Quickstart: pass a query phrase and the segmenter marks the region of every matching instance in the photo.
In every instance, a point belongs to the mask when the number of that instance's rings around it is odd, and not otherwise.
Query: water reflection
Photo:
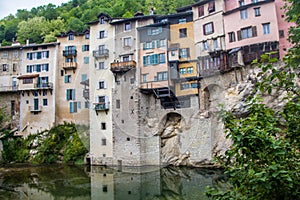
[[[213,170],[178,168],[160,168],[154,167],[132,168],[122,168],[122,170],[97,166],[88,167],[86,166],[74,166],[52,165],[50,166],[10,166],[0,168],[0,199],[61,199],[80,200],[85,199],[100,200],[138,200],[195,199],[207,199],[204,193],[206,186],[211,186],[217,183],[215,180],[223,174],[219,171]]]

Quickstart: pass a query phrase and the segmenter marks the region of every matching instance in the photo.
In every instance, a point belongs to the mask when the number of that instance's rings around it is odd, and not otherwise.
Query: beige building
[[[90,27],[90,62],[89,66],[90,82],[90,102],[91,106],[90,111],[90,146],[91,164],[97,163],[100,164],[111,163],[113,155],[113,129],[112,114],[113,116],[112,107],[112,91],[114,87],[114,76],[110,69],[110,64],[114,58],[114,53],[115,49],[114,45],[115,41],[114,38],[115,32],[114,27],[109,23],[113,20],[110,16],[103,13],[98,14],[98,20],[89,23]]]
[[[56,70],[57,80],[55,97],[56,95],[56,124],[61,124],[64,122],[72,122],[78,125],[82,125],[89,126],[89,109],[90,105],[89,98],[89,90],[88,86],[89,82],[89,64],[90,60],[89,55],[89,30],[85,30],[81,34],[70,31],[61,34],[57,36],[57,42],[60,44],[58,48],[57,58],[58,62],[58,66]]]
[[[54,89],[56,78],[57,57],[58,49],[58,43],[48,43],[46,44],[29,44],[22,47],[22,64],[19,76],[17,78],[19,81],[19,85],[18,89],[20,92],[20,134],[26,136],[29,134],[40,132],[47,129],[48,131],[55,123],[55,93]]]
[[[0,47],[0,103],[1,107],[4,107],[9,118],[10,129],[19,128],[20,112],[20,97],[18,91],[18,80],[17,78],[20,73],[22,58],[22,53],[21,46],[19,43],[15,43],[11,46]]]

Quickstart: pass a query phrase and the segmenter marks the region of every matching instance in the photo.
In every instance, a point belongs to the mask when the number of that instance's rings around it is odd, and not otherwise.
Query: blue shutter
[[[73,113],[74,111],[74,103],[72,102],[70,102],[70,113]]]
[[[83,44],[82,46],[82,52],[86,51],[85,50],[85,48]]]
[[[75,97],[75,89],[72,89],[72,100],[73,100],[77,99]]]
[[[147,64],[146,62],[147,58],[146,56],[143,56],[143,63],[145,67]]]
[[[70,94],[69,96],[69,90],[67,88],[66,93],[66,100],[70,100],[69,99]]]
[[[81,109],[81,102],[79,102],[81,101],[77,102],[77,108],[80,109]]]
[[[146,43],[144,41],[143,46],[143,50],[146,50]]]
[[[152,41],[152,44],[151,49],[155,48],[155,41]]]
[[[68,83],[68,77],[66,75],[64,78],[64,82],[67,83]]]

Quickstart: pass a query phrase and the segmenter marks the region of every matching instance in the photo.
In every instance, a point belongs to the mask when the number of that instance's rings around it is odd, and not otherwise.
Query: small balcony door
[[[39,103],[38,98],[35,98],[34,101],[34,110],[38,110],[39,108]]]

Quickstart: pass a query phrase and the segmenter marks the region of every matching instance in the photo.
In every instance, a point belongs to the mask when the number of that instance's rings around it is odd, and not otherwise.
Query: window
[[[104,122],[101,123],[101,128],[102,130],[106,130],[106,123]]]
[[[157,75],[157,81],[163,81],[168,79],[168,73],[166,72],[158,72]]]
[[[89,51],[89,45],[82,45],[82,52]]]
[[[100,25],[101,24],[105,24],[105,20],[104,17],[101,17],[99,20]]]
[[[186,68],[180,68],[179,71],[180,74],[186,74]]]
[[[152,54],[154,55],[143,56],[143,62],[144,66],[150,65],[154,65],[159,64],[159,61],[158,54]]]
[[[247,19],[248,18],[247,9],[243,10],[240,11],[240,15],[241,19]]]
[[[215,11],[215,3],[216,2],[213,1],[209,2],[208,7],[208,12],[210,13]]]
[[[285,37],[284,30],[279,30],[279,36],[280,38],[284,38]]]
[[[128,22],[126,23],[125,24],[125,31],[127,31],[131,30],[131,24],[132,23]]]
[[[60,73],[61,76],[64,76],[64,70],[61,70]]]
[[[235,36],[235,32],[232,32],[228,33],[229,38],[229,42],[235,42],[236,40]]]
[[[81,82],[88,80],[87,79],[87,74],[82,74],[81,77]]]
[[[43,99],[43,106],[48,106],[48,99]]]
[[[150,41],[152,42],[147,42],[143,43],[143,50],[153,49],[155,46],[155,45],[154,41]]]
[[[157,48],[164,47],[166,46],[166,40],[164,39],[160,40],[157,40]]]
[[[81,102],[70,102],[70,113],[77,113],[78,109],[82,108],[81,107]]]
[[[90,106],[89,101],[86,101],[85,104],[85,108],[89,108]]]
[[[159,63],[165,63],[166,62],[165,59],[165,54],[164,53],[162,54],[158,54]]]
[[[187,29],[185,28],[181,29],[179,29],[179,37],[182,38],[187,37]]]
[[[218,40],[217,39],[213,39],[214,49],[215,50],[217,50],[219,48],[218,45]]]
[[[98,87],[99,85],[98,89],[105,89],[106,87],[106,82],[104,81],[99,81],[98,85],[99,83]]]
[[[32,84],[33,82],[33,78],[27,78],[23,79],[23,84]]]
[[[190,57],[189,52],[189,48],[183,48],[179,50],[179,57],[182,58],[186,58]]]
[[[18,52],[19,51],[15,50],[13,52],[13,57],[16,58],[18,57]]]
[[[202,44],[202,49],[203,51],[208,50],[208,45],[207,41],[204,41]]]
[[[104,138],[102,138],[101,142],[102,140],[102,146],[106,146],[106,139]]]
[[[88,33],[86,33],[84,37],[85,39],[89,39],[90,38],[90,34]]]
[[[65,83],[71,83],[71,75],[65,75],[64,80]]]
[[[123,56],[122,58],[123,62],[125,62],[130,61],[130,57],[128,56]]]
[[[203,34],[206,35],[212,34],[214,31],[213,22],[209,22],[211,23],[204,24],[203,27]]]
[[[142,77],[143,82],[147,82],[147,74],[143,74]]]
[[[244,0],[240,0],[239,2],[240,6],[246,5],[245,4]]]
[[[100,70],[105,69],[105,63],[103,62],[99,62],[98,65],[98,69],[102,69]],[[96,68],[97,68],[97,67],[96,66]]]
[[[84,64],[89,64],[89,57],[84,57]]]
[[[189,74],[193,74],[193,67],[188,67],[187,70],[188,75]]]
[[[260,16],[261,16],[260,9],[261,8],[254,8],[255,17]]]
[[[75,89],[67,89],[66,92],[66,99],[69,100],[75,100]]]
[[[7,58],[8,56],[8,51],[3,51],[2,54],[2,58]]]
[[[46,96],[47,96],[47,90],[43,90],[43,94],[41,95]]]
[[[116,108],[119,109],[120,109],[120,99],[117,99],[116,102]]]
[[[262,23],[263,29],[263,33],[264,35],[269,34],[270,34],[270,23],[264,23],[263,25]]]
[[[257,35],[257,30],[256,26],[252,26],[254,27],[249,27],[241,29],[242,30],[237,31],[238,39],[239,40],[245,39],[247,38],[256,37]]]
[[[74,35],[72,34],[71,33],[68,37],[69,40],[74,40]]]
[[[198,7],[198,17],[200,17],[204,16],[204,5],[202,5]]]
[[[7,71],[8,72],[9,71],[9,67],[8,64],[3,64],[2,67],[2,71]]]
[[[179,19],[178,23],[180,24],[185,23],[186,23],[187,19],[186,18],[183,18]]]
[[[175,51],[173,49],[171,52],[171,56],[175,56]]]
[[[252,3],[256,3],[260,1],[258,0],[252,0]]]
[[[13,63],[13,71],[16,72],[17,70],[17,64],[15,63]]]
[[[124,38],[124,44],[125,48],[127,46],[132,46],[132,44],[131,37],[128,37]]]
[[[99,31],[99,39],[102,39],[106,37],[107,35],[106,36],[106,31]]]
[[[158,28],[148,29],[148,35],[157,35],[161,33],[162,33],[162,27],[156,27]]]
[[[48,71],[49,71],[49,64],[41,64],[41,71],[45,72]]]

